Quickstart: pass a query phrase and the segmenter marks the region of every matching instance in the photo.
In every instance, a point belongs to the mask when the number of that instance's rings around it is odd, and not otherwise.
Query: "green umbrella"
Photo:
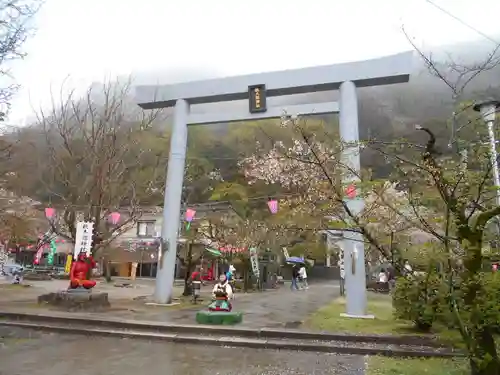
[[[221,256],[222,255],[220,251],[216,249],[212,248],[205,248],[206,252],[207,251],[213,255],[217,256]]]

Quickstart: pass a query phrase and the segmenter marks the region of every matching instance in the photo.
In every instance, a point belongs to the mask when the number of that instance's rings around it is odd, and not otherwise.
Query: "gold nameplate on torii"
[[[264,84],[262,84],[249,86],[249,113],[262,113],[267,111],[266,100],[266,87]]]

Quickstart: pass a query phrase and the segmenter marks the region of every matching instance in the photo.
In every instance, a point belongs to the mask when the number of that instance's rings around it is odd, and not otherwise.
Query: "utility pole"
[[[489,136],[490,148],[490,153],[493,175],[494,185],[496,189],[496,202],[500,207],[500,175],[498,165],[498,156],[496,148],[496,143],[494,131],[494,126],[496,115],[496,113],[500,107],[500,102],[496,100],[489,100],[487,101],[481,102],[474,105],[474,110],[480,113],[484,121],[486,122]]]

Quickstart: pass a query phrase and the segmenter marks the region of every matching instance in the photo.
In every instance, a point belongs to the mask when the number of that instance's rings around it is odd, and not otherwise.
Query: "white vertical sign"
[[[338,254],[339,258],[338,263],[337,263],[340,269],[340,277],[343,279],[345,279],[345,269],[344,252],[343,245],[342,241],[339,241],[338,244],[339,251]]]
[[[283,252],[285,259],[290,258],[290,256],[286,247],[283,247]]]
[[[5,249],[5,247],[4,245],[0,245],[0,276],[4,274],[4,267],[8,260],[8,255]]]
[[[74,259],[76,259],[81,252],[85,252],[89,256],[91,252],[94,226],[94,222],[78,222],[76,230],[74,253]]]
[[[260,273],[258,261],[258,257],[257,248],[251,248],[249,249],[250,253],[250,258],[253,274],[258,278],[260,278]]]

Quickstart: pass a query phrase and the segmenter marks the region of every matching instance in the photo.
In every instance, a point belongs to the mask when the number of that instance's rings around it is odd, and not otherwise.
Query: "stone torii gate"
[[[292,116],[297,115],[339,113],[340,135],[342,140],[354,145],[359,141],[358,124],[358,104],[356,88],[408,82],[412,66],[412,52],[406,52],[390,56],[364,61],[231,77],[160,86],[136,86],[135,91],[137,104],[144,109],[153,109],[174,107],[173,125],[164,201],[163,222],[161,235],[163,254],[157,276],[155,296],[156,302],[161,304],[170,303],[172,298],[177,241],[180,220],[181,200],[187,144],[188,125],[196,125],[260,119],[279,118],[285,113]],[[347,301],[347,316],[365,317],[366,312],[366,284],[363,237],[358,233],[345,232],[345,258]],[[272,97],[325,91],[340,90],[340,102],[318,103],[272,107],[268,107],[266,99]],[[224,111],[200,114],[190,113],[190,106],[209,103],[236,101],[237,100],[249,100],[249,111],[237,110],[233,112]],[[358,173],[360,169],[359,147],[353,146],[344,151],[344,163]],[[364,200],[355,196],[346,200],[349,207],[355,214],[363,210]],[[344,176],[344,182],[354,184],[358,181],[358,176]]]

